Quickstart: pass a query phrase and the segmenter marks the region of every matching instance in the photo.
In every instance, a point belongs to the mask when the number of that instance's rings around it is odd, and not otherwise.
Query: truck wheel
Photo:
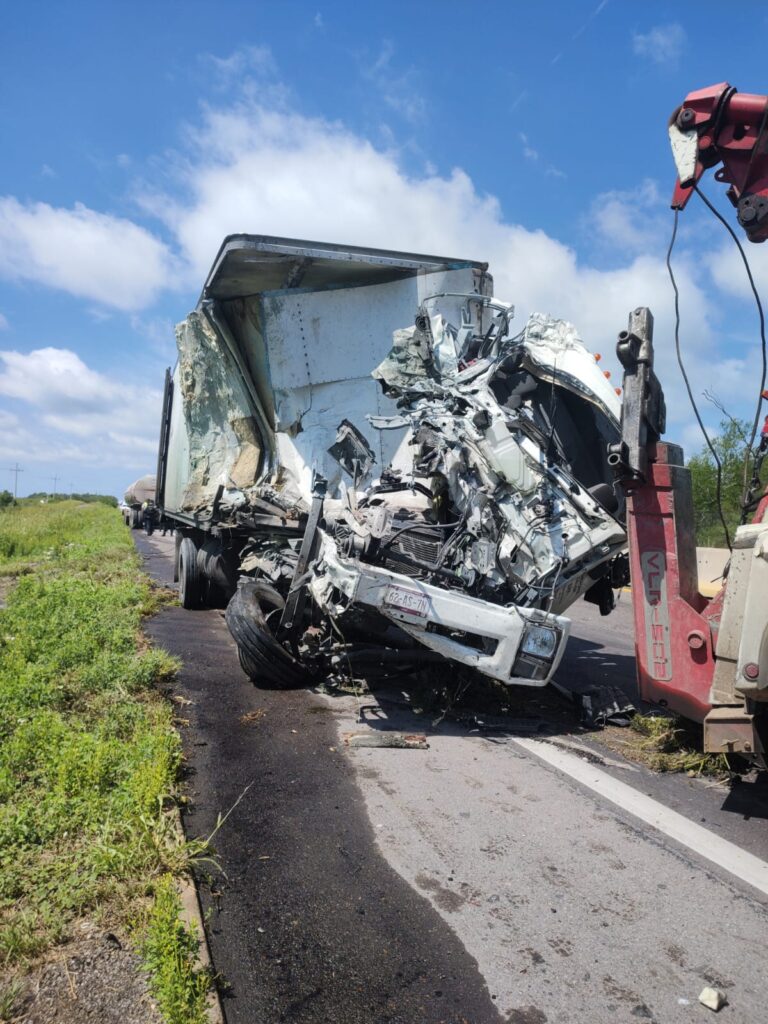
[[[183,538],[181,532],[176,530],[174,534],[174,552],[173,575],[173,583],[179,583],[179,564],[180,546]]]
[[[255,681],[260,676],[260,670],[258,664],[250,659],[248,655],[244,652],[242,648],[238,647],[238,657],[240,665],[244,673],[250,678]]]
[[[275,639],[270,623],[283,609],[284,601],[276,589],[264,581],[240,580],[237,591],[228,604],[225,615],[227,624],[237,644],[241,667],[256,685],[268,689],[288,689],[307,685],[308,674],[303,665]]]
[[[187,609],[192,609],[201,607],[202,591],[202,584],[197,565],[197,549],[193,541],[186,536],[181,542],[179,550],[179,593],[182,606]]]

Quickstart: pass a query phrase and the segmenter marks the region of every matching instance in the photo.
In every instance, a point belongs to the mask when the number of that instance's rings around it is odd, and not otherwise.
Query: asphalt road
[[[768,883],[759,889],[768,853],[768,800],[762,776],[731,789],[687,778],[660,778],[574,736],[561,701],[561,743],[587,746],[587,762],[562,747],[516,736],[514,727],[478,732],[471,723],[414,714],[403,691],[378,692],[363,727],[358,722],[361,701],[352,696],[331,698],[308,691],[281,694],[256,690],[241,672],[221,613],[167,608],[148,624],[151,637],[185,661],[173,694],[180,700],[192,806],[184,824],[189,834],[209,834],[225,811],[234,808],[214,839],[223,873],[203,888],[214,964],[231,985],[224,1008],[230,1024],[245,1022],[511,1022],[517,1024],[705,1021],[711,1012],[696,1002],[702,986],[715,982],[727,992],[729,1003],[718,1016],[735,1024],[763,1019],[768,964],[765,923]],[[634,685],[629,602],[606,621],[584,604],[573,610],[575,637],[558,676],[577,689],[600,682],[630,689]],[[343,732],[394,728],[427,732],[429,750],[345,749]],[[171,538],[136,536],[151,573],[169,583]],[[642,799],[650,804],[654,828],[640,817]],[[531,698],[532,713],[547,715],[552,708]]]

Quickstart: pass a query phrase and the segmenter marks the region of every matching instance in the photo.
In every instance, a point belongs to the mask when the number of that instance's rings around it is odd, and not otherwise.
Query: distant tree
[[[45,492],[36,492],[29,495],[26,500],[35,503],[40,501],[57,502],[72,500],[84,503],[91,503],[96,502],[105,504],[112,507],[117,507],[118,503],[117,499],[112,495],[105,495],[87,492],[66,494],[60,493],[56,494],[55,496]]]
[[[7,508],[15,503],[13,495],[9,490],[5,489],[5,490],[0,491],[0,508]]]
[[[732,537],[740,521],[744,484],[744,466],[750,427],[746,422],[730,418],[721,421],[719,434],[711,440],[722,465],[721,488],[721,502],[724,516]],[[715,460],[705,444],[698,453],[691,457],[688,463],[692,476],[695,533],[698,546],[726,547],[725,536],[718,512],[717,495],[717,469]]]

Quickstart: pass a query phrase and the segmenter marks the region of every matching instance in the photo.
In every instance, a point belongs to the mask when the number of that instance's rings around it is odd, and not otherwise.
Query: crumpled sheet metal
[[[427,475],[439,473],[447,482],[452,507],[464,518],[464,527],[476,538],[466,551],[463,570],[469,583],[478,572],[501,587],[511,573],[519,578],[521,603],[537,603],[541,592],[523,593],[526,582],[536,585],[543,575],[557,571],[557,577],[549,582],[555,611],[561,611],[593,584],[588,572],[623,548],[626,539],[622,526],[583,488],[574,488],[572,479],[546,456],[540,443],[526,433],[528,411],[520,404],[514,409],[500,405],[491,386],[500,360],[515,351],[540,381],[553,379],[595,405],[618,435],[618,399],[571,323],[535,313],[526,326],[523,339],[501,339],[495,356],[478,359],[461,371],[441,372],[437,364],[437,345],[455,344],[457,335],[442,317],[417,316],[414,327],[395,332],[393,349],[373,374],[398,399],[404,417],[410,418],[411,431],[396,464],[406,477],[415,471]],[[414,466],[414,443],[427,436],[433,453],[429,465]],[[547,527],[540,511],[544,492],[556,511]]]
[[[203,315],[193,311],[177,328],[177,344],[179,355],[179,379],[189,450],[190,473],[182,501],[182,509],[194,509],[210,500],[211,491],[219,485],[241,491],[253,486],[257,479],[261,456],[257,427],[251,414],[248,398],[215,332]]]
[[[564,384],[570,383],[572,389],[593,401],[596,397],[615,419],[619,420],[621,413],[621,401],[614,387],[599,367],[598,362],[585,346],[575,326],[571,323],[540,312],[530,314],[525,330],[524,341],[531,359],[538,367],[559,373]]]
[[[394,331],[392,348],[387,356],[372,373],[373,377],[381,382],[386,392],[421,392],[427,395],[441,393],[440,380],[435,366],[433,336],[428,327],[417,323],[413,326]],[[433,318],[436,328],[442,327],[442,317],[437,316]]]

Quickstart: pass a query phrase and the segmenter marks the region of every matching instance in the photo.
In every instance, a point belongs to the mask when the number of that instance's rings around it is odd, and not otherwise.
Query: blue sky
[[[767,18],[756,3],[734,11],[715,4],[591,2],[507,3],[240,3],[36,3],[32,1],[4,12],[0,92],[0,132],[5,143],[0,176],[0,488],[13,482],[7,467],[20,462],[19,493],[58,488],[120,493],[135,476],[154,467],[162,372],[174,357],[173,326],[193,305],[223,235],[241,230],[419,250],[490,261],[498,296],[516,304],[519,323],[534,309],[571,319],[620,383],[612,348],[630,308],[647,303],[656,314],[659,369],[670,405],[669,438],[700,447],[672,355],[671,292],[662,264],[673,218],[668,207],[675,174],[665,133],[668,116],[690,91],[725,79],[747,92],[768,92],[763,42]],[[753,415],[758,363],[757,321],[738,259],[722,227],[693,201],[682,216],[676,263],[682,291],[683,341],[697,392],[709,389],[734,415]],[[760,283],[768,272],[765,245],[747,250]],[[735,225],[735,217],[710,175],[708,191]],[[707,421],[716,425],[720,414],[703,399]]]

